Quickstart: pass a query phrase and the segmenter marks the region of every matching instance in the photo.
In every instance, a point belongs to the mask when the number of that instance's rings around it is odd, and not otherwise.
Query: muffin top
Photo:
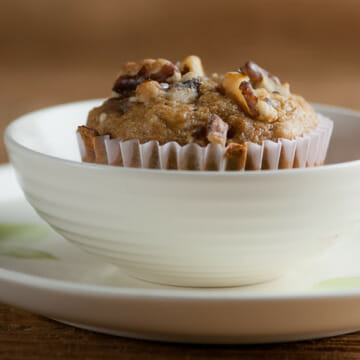
[[[179,65],[164,59],[148,59],[138,62],[128,62],[122,68],[113,86],[113,95],[99,107],[93,109],[88,116],[87,127],[100,135],[106,135],[123,140],[138,139],[142,144],[155,139],[161,144],[174,141],[182,145],[195,142],[203,147],[212,142],[224,146],[232,143],[243,144],[250,142],[261,143],[265,140],[276,141],[280,138],[293,139],[316,128],[319,120],[311,106],[300,95],[291,94],[288,83],[283,83],[275,76],[250,61],[236,71],[229,72],[222,76],[215,74],[209,76],[205,75],[200,58],[196,56],[189,56]]]

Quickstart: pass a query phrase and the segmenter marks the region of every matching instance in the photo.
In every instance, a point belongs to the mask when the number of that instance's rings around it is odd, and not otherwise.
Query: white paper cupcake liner
[[[298,168],[318,166],[324,163],[333,128],[333,121],[319,114],[320,122],[316,129],[294,140],[280,139],[276,142],[267,140],[260,145],[250,142],[244,145],[232,145],[225,147],[216,144],[212,144],[202,147],[194,143],[182,146],[173,141],[160,146],[157,141],[152,141],[142,144],[137,140],[122,141],[118,139],[110,139],[109,135],[93,137],[92,147],[86,146],[78,132],[77,137],[82,161],[117,166],[154,169],[181,170],[210,170],[215,171],[279,169],[290,168]]]

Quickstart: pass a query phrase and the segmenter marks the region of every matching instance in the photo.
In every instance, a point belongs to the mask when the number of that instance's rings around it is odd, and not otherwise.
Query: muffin
[[[113,95],[101,105],[90,111],[86,126],[80,126],[77,130],[82,160],[86,162],[134,167],[195,170],[255,170],[315,166],[323,164],[332,130],[332,121],[317,114],[304,98],[290,92],[289,84],[281,82],[277,77],[250,61],[238,69],[221,76],[215,73],[209,76],[205,74],[200,58],[196,56],[188,56],[182,63],[176,64],[164,59],[148,59],[138,62],[128,62],[122,68],[113,86]]]

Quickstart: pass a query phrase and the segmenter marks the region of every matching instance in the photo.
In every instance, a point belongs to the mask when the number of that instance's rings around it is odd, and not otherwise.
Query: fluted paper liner
[[[320,121],[316,129],[293,140],[280,139],[276,142],[267,140],[260,145],[252,142],[243,145],[233,144],[226,147],[216,144],[212,144],[202,147],[194,143],[182,146],[173,141],[160,146],[157,141],[152,141],[142,144],[137,140],[122,141],[118,139],[111,139],[108,135],[94,137],[91,145],[84,143],[78,132],[77,137],[82,161],[117,166],[154,169],[181,170],[233,171],[246,170],[256,170],[298,168],[318,166],[324,163],[333,128],[333,121],[319,114]]]

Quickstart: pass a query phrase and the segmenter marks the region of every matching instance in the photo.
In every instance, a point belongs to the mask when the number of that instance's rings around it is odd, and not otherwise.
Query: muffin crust
[[[247,63],[238,70],[221,76],[214,74],[206,77],[200,59],[195,56],[189,56],[178,66],[165,59],[153,60],[149,59],[136,63],[132,62],[124,65],[113,87],[113,96],[89,113],[87,127],[94,130],[100,135],[106,135],[123,140],[138,139],[141,144],[156,139],[161,145],[171,141],[184,145],[193,142],[203,146],[213,142],[227,147],[231,144],[245,144],[249,142],[261,143],[265,140],[276,141],[280,138],[293,139],[315,129],[319,121],[312,107],[300,96],[291,93],[288,84],[280,82],[278,78],[251,62]]]

